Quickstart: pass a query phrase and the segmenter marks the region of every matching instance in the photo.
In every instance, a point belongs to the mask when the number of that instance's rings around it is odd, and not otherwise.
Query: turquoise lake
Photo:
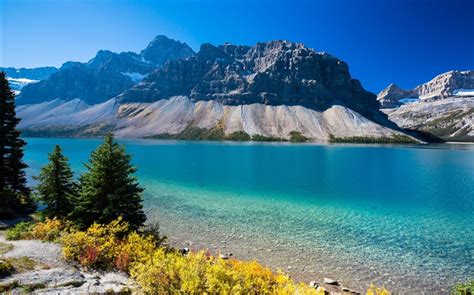
[[[453,283],[474,278],[474,145],[372,146],[231,143],[135,140],[121,140],[133,156],[133,162],[138,168],[137,176],[145,191],[145,209],[150,218],[158,220],[172,243],[221,252],[232,252],[237,258],[256,259],[272,267],[281,269],[298,279],[309,281],[313,278],[335,277],[350,287],[361,290],[371,282],[383,284],[393,291],[434,291],[447,292]],[[77,175],[85,171],[83,164],[101,141],[93,139],[45,139],[27,138],[26,159],[29,177],[37,174],[55,144],[61,145]]]

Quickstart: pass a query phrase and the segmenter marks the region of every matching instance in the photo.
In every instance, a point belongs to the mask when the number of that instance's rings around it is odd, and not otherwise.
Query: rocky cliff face
[[[119,94],[139,82],[143,77],[159,67],[166,61],[175,58],[187,57],[195,53],[185,44],[159,35],[139,54],[128,52],[116,53],[105,50],[100,50],[95,57],[86,63],[72,62],[66,62],[58,71],[54,73],[46,80],[24,87],[18,99],[16,104],[32,104],[55,99],[68,100],[78,98],[90,104],[101,103]]]
[[[185,96],[195,101],[216,101],[224,105],[237,105],[257,103],[268,105],[298,105],[321,111],[327,109],[336,104],[348,107],[370,118],[374,118],[380,115],[375,95],[364,90],[359,81],[352,79],[346,63],[337,58],[326,53],[318,53],[302,44],[285,41],[273,41],[264,43],[258,43],[252,47],[226,44],[219,46],[204,43],[196,55],[185,60],[177,60],[171,61],[145,78],[142,82],[116,97],[121,103],[138,102],[152,102],[176,96]]]
[[[377,99],[379,102],[382,108],[394,108],[398,107],[403,104],[400,100],[404,99],[409,98],[417,99],[418,95],[416,94],[414,90],[404,90],[392,83],[388,87],[383,90],[377,95]]]
[[[191,49],[182,43],[159,36],[139,54],[128,52],[119,54],[108,51],[99,51],[95,57],[86,63],[67,62],[47,80],[25,87],[19,98],[18,114],[22,119],[20,128],[40,135],[48,131],[52,135],[96,135],[111,130],[122,137],[143,137],[179,134],[183,132],[218,132],[221,137],[241,131],[248,136],[259,136],[286,139],[296,132],[311,140],[322,141],[328,140],[331,135],[337,137],[391,137],[402,133],[389,127],[398,128],[381,112],[375,95],[364,90],[359,81],[351,78],[347,64],[334,56],[314,51],[302,44],[285,41],[274,41],[245,46],[226,44],[218,46],[203,44],[195,56]]]
[[[474,71],[452,71],[439,75],[430,81],[408,91],[402,90],[392,84],[378,95],[378,98],[384,111],[389,115],[389,119],[396,123],[399,127],[424,133],[431,137],[447,141],[474,141]],[[406,103],[402,103],[403,99],[409,97],[415,99]]]
[[[404,90],[393,84],[391,84],[381,92],[378,94],[377,99],[379,101],[382,108],[391,108],[398,107],[407,102],[411,102],[417,99],[424,101],[433,101],[455,96],[469,96],[469,90],[474,90],[474,71],[450,71],[437,76],[430,81],[420,85],[413,89],[409,90]]]

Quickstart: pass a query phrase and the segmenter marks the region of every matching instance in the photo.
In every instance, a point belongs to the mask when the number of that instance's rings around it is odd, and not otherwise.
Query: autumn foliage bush
[[[371,284],[367,290],[367,295],[390,295],[390,293],[387,289],[383,287],[379,287],[372,284]]]
[[[63,247],[63,253],[66,260],[77,263],[85,268],[98,270],[117,270],[127,272],[138,284],[144,293],[161,294],[301,294],[324,294],[324,290],[312,288],[302,283],[297,283],[281,272],[275,272],[255,261],[243,261],[232,259],[224,259],[212,255],[207,251],[190,252],[185,256],[174,249],[162,246],[163,238],[155,229],[152,235],[149,230],[145,229],[141,231],[131,230],[130,225],[119,217],[111,223],[103,225],[95,223],[84,231],[77,230],[70,223],[55,219],[46,219],[45,221],[21,226],[21,237],[32,238],[53,241],[59,241]],[[389,295],[387,289],[371,286],[366,293],[372,295]]]
[[[6,240],[33,239],[37,239],[47,241],[54,241],[58,239],[63,233],[73,228],[70,222],[60,220],[56,218],[51,219],[47,218],[43,221],[31,222],[21,222],[6,231]]]
[[[192,252],[185,256],[175,252],[167,252],[162,247],[154,251],[143,260],[133,264],[130,270],[131,277],[135,279],[142,288],[145,293],[200,294],[319,294],[316,290],[303,284],[296,284],[288,277],[281,273],[276,273],[254,261],[248,262],[233,260],[226,260],[210,255],[204,251]]]
[[[30,235],[30,239],[38,239],[46,241],[55,241],[60,238],[61,235],[69,231],[74,229],[72,225],[69,221],[65,221],[55,218],[51,219],[47,218],[41,222],[36,222],[31,229]]]
[[[281,273],[276,273],[254,261],[248,262],[233,260],[225,260],[211,255],[203,251],[183,255],[172,249],[160,246],[161,240],[154,235],[143,234],[136,231],[130,231],[129,225],[120,218],[106,225],[94,224],[85,231],[72,231],[62,236],[61,241],[63,247],[64,255],[67,260],[76,262],[85,267],[97,269],[116,269],[127,272],[141,287],[145,293],[182,293],[243,294],[314,294],[318,294],[315,289],[310,288],[303,284],[296,284],[288,277]]]

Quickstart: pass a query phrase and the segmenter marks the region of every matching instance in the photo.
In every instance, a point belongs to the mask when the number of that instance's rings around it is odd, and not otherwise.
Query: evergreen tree
[[[40,175],[34,178],[40,182],[36,188],[38,192],[39,197],[47,206],[44,211],[44,215],[50,218],[57,217],[66,217],[71,213],[73,208],[72,205],[77,192],[77,187],[73,179],[73,173],[69,166],[67,157],[62,154],[62,150],[60,146],[56,145],[53,151],[49,155],[49,163],[41,169]]]
[[[84,228],[90,226],[93,222],[104,223],[108,223],[122,215],[124,221],[129,222],[132,228],[136,229],[142,225],[146,219],[146,217],[142,209],[142,190],[133,175],[137,169],[131,165],[131,156],[126,153],[125,148],[114,141],[112,134],[108,134],[105,138],[104,142],[91,154],[89,163],[85,164],[88,171],[80,177],[80,191],[73,214],[73,219],[79,227]]]
[[[16,117],[15,106],[15,97],[14,93],[10,88],[4,72],[0,72],[0,199],[0,212],[5,212],[9,211],[17,213],[30,211],[34,208],[34,204],[30,196],[30,192],[26,184],[26,177],[24,169],[28,166],[23,161],[23,150],[26,142],[20,138],[20,132],[16,129],[20,119]]]

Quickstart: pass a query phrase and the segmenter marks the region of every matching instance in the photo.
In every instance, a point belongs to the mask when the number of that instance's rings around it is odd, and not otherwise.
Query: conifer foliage
[[[14,93],[10,88],[4,72],[0,72],[0,213],[1,217],[10,217],[7,215],[12,215],[18,213],[25,213],[34,209],[34,204],[30,196],[30,191],[26,184],[26,175],[24,170],[27,166],[23,161],[23,150],[26,143],[20,136],[20,131],[16,128],[21,119],[16,117],[15,106],[15,97]]]
[[[41,172],[39,176],[34,178],[39,182],[36,188],[39,197],[47,206],[42,213],[47,217],[52,218],[56,217],[60,218],[67,217],[72,212],[74,199],[77,193],[77,186],[74,182],[73,173],[68,163],[68,159],[63,155],[62,150],[59,145],[56,145],[53,151],[49,155],[49,163],[41,169]]]
[[[146,217],[142,209],[142,193],[143,189],[138,185],[137,179],[132,175],[136,172],[136,168],[131,165],[131,156],[127,154],[124,147],[115,142],[112,134],[108,134],[105,138],[103,143],[91,154],[89,163],[85,164],[88,171],[80,177],[80,190],[73,214],[73,219],[80,228],[86,228],[96,222],[102,224],[106,224],[111,222],[120,216],[131,225],[132,229],[136,229],[144,224]]]

